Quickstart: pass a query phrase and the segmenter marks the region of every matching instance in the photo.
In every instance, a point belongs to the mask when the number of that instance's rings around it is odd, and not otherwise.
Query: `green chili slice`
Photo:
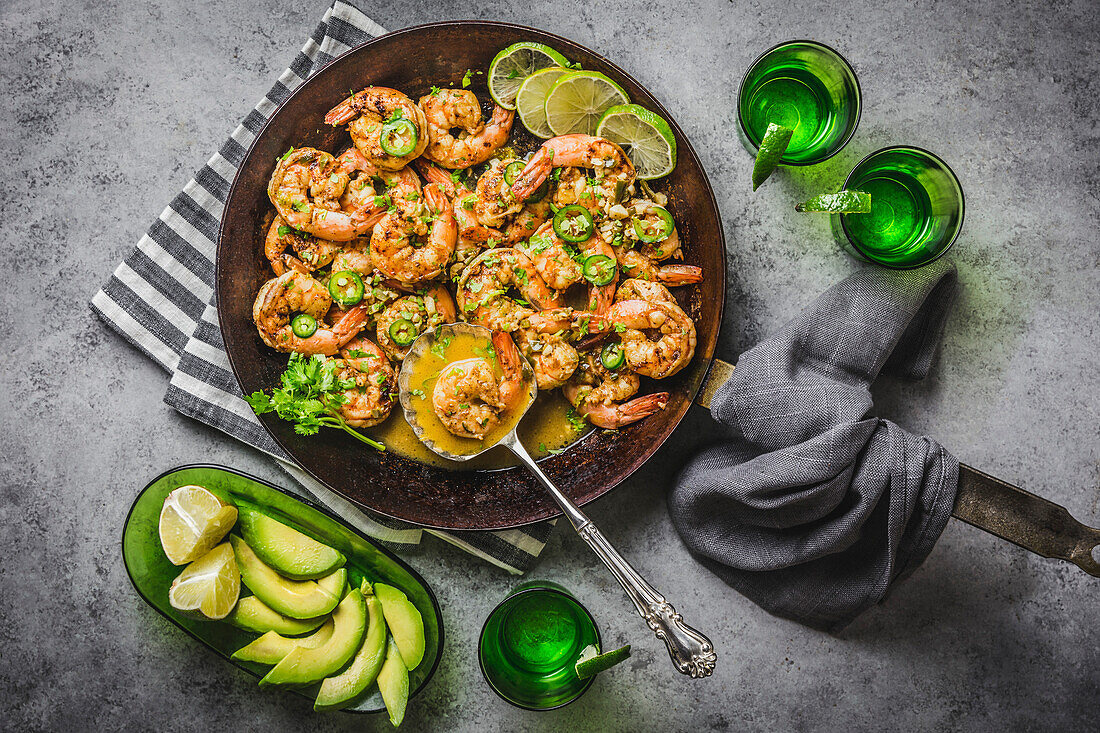
[[[625,353],[620,343],[615,342],[607,344],[602,350],[600,357],[601,364],[607,369],[613,371],[619,369],[625,363]]]
[[[412,321],[405,319],[398,319],[389,326],[388,332],[391,339],[399,346],[406,346],[412,343],[419,334],[419,328]]]
[[[658,221],[654,223],[642,218],[633,217],[632,222],[634,231],[640,241],[644,243],[650,244],[662,241],[668,238],[672,233],[675,225],[671,214],[663,207],[656,206],[650,208],[649,213],[657,213]]]
[[[510,186],[514,184],[516,179],[525,167],[526,164],[522,161],[517,160],[510,163],[505,166],[504,173],[505,182]]]
[[[595,254],[586,258],[582,266],[583,277],[595,286],[602,286],[609,284],[615,279],[617,272],[617,266],[614,258],[601,254]]]
[[[594,230],[594,221],[591,213],[585,207],[578,204],[571,204],[558,210],[553,219],[553,228],[558,237],[565,241],[574,243],[589,240]]]
[[[294,317],[291,322],[291,327],[294,335],[300,338],[307,338],[313,335],[317,331],[318,325],[315,318],[307,314],[302,313]]]
[[[418,142],[418,135],[416,127],[412,121],[404,118],[398,118],[385,123],[382,128],[380,139],[381,147],[385,153],[395,156],[404,156],[413,152]]]
[[[334,301],[341,306],[348,307],[358,304],[364,298],[364,284],[360,276],[355,271],[341,271],[332,274],[328,283],[328,290]]]

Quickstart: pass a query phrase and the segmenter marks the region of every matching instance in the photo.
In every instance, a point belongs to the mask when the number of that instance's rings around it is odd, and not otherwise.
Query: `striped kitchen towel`
[[[172,407],[269,454],[314,498],[369,535],[395,546],[419,544],[425,531],[518,575],[532,567],[554,526],[550,521],[515,530],[492,532],[444,532],[422,528],[368,513],[317,482],[291,461],[265,431],[243,398],[229,365],[219,329],[214,294],[216,239],[230,185],[253,140],[278,106],[299,85],[338,56],[387,31],[350,4],[337,0],[325,13],[319,25],[288,68],[222,146],[174,198],[91,302],[92,309],[108,324],[172,375],[164,401]]]

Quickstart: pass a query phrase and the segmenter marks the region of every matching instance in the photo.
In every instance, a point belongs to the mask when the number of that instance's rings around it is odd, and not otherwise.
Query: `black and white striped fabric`
[[[230,185],[252,141],[282,101],[306,79],[340,55],[386,31],[353,6],[339,0],[326,11],[318,27],[286,71],[219,150],[170,203],[92,301],[92,308],[105,322],[172,374],[165,402],[182,413],[217,428],[269,454],[315,498],[367,534],[395,546],[418,544],[426,531],[513,573],[523,573],[534,563],[554,525],[545,522],[519,530],[492,532],[438,532],[369,514],[324,487],[295,465],[266,433],[243,398],[231,370],[218,327],[214,290],[216,238]]]

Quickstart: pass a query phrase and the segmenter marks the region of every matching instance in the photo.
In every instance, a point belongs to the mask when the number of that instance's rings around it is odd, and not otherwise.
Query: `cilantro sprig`
[[[354,380],[338,378],[337,362],[322,355],[304,356],[295,352],[290,358],[287,369],[281,376],[281,386],[272,389],[270,395],[260,390],[244,397],[257,415],[274,412],[282,419],[294,423],[295,432],[302,435],[316,435],[322,427],[337,428],[380,451],[386,450],[384,445],[363,435],[351,427],[340,414],[338,408],[349,400],[343,392],[354,387]]]

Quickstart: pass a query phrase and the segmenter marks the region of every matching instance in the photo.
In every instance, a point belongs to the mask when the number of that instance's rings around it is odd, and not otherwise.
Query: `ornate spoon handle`
[[[545,475],[526,451],[514,432],[501,442],[514,452],[550,493],[578,533],[618,580],[638,612],[659,640],[664,641],[674,664],[679,671],[694,678],[708,677],[713,672],[716,656],[713,645],[707,637],[685,623],[676,609],[620,555],[585,514]]]

